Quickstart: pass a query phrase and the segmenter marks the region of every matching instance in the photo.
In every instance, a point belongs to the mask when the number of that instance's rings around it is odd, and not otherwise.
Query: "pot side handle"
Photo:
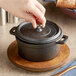
[[[10,34],[15,35],[15,31],[16,27],[14,27],[10,30]]]
[[[65,44],[68,38],[68,36],[64,35],[63,35],[62,39],[59,41],[55,43],[59,44]]]

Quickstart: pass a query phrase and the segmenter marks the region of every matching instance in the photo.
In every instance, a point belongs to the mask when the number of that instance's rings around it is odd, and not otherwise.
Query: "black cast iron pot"
[[[20,24],[18,25],[20,26],[14,27],[10,30],[10,33],[13,35],[15,35],[18,45],[18,51],[20,56],[28,60],[35,61],[44,61],[49,60],[57,56],[59,52],[60,46],[60,44],[64,44],[68,38],[68,36],[64,35],[62,35],[62,31],[61,28],[54,23],[47,20],[46,25],[46,27],[44,29],[39,26],[38,27],[37,29],[33,29],[32,24],[30,23],[26,23],[24,22]]]

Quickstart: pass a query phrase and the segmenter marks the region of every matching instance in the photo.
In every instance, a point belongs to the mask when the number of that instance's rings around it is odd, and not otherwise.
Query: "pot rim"
[[[39,40],[35,40],[31,39],[32,40],[28,39],[28,37],[25,38],[23,35],[22,33],[21,35],[20,28],[24,25],[29,23],[21,22],[23,23],[19,24],[20,25],[16,27],[15,32],[15,36],[22,41],[25,42],[32,44],[43,44],[52,42],[56,42],[60,40],[61,39],[63,35],[62,36],[62,31],[60,27],[56,24],[54,22],[55,26],[59,27],[58,28],[58,33],[54,36],[44,39],[40,40],[42,39]]]

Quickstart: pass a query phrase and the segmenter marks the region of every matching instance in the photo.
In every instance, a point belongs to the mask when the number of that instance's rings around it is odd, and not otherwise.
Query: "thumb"
[[[38,28],[37,27],[36,21],[33,15],[25,13],[25,21],[27,21],[32,23],[34,28]]]

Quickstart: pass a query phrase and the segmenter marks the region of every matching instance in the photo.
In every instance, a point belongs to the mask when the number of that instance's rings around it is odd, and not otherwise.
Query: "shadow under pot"
[[[57,56],[59,52],[60,46],[60,44],[64,44],[68,38],[68,36],[64,35],[62,35],[62,31],[60,27],[56,24],[52,22],[47,20],[46,22],[46,26],[47,27],[43,28],[40,26],[37,27],[37,29],[33,29],[32,24],[30,23],[26,23],[24,22],[20,24],[16,27],[13,27],[10,31],[11,34],[14,35],[15,35],[18,45],[18,52],[21,57],[28,60],[33,61],[46,61],[51,59]]]

